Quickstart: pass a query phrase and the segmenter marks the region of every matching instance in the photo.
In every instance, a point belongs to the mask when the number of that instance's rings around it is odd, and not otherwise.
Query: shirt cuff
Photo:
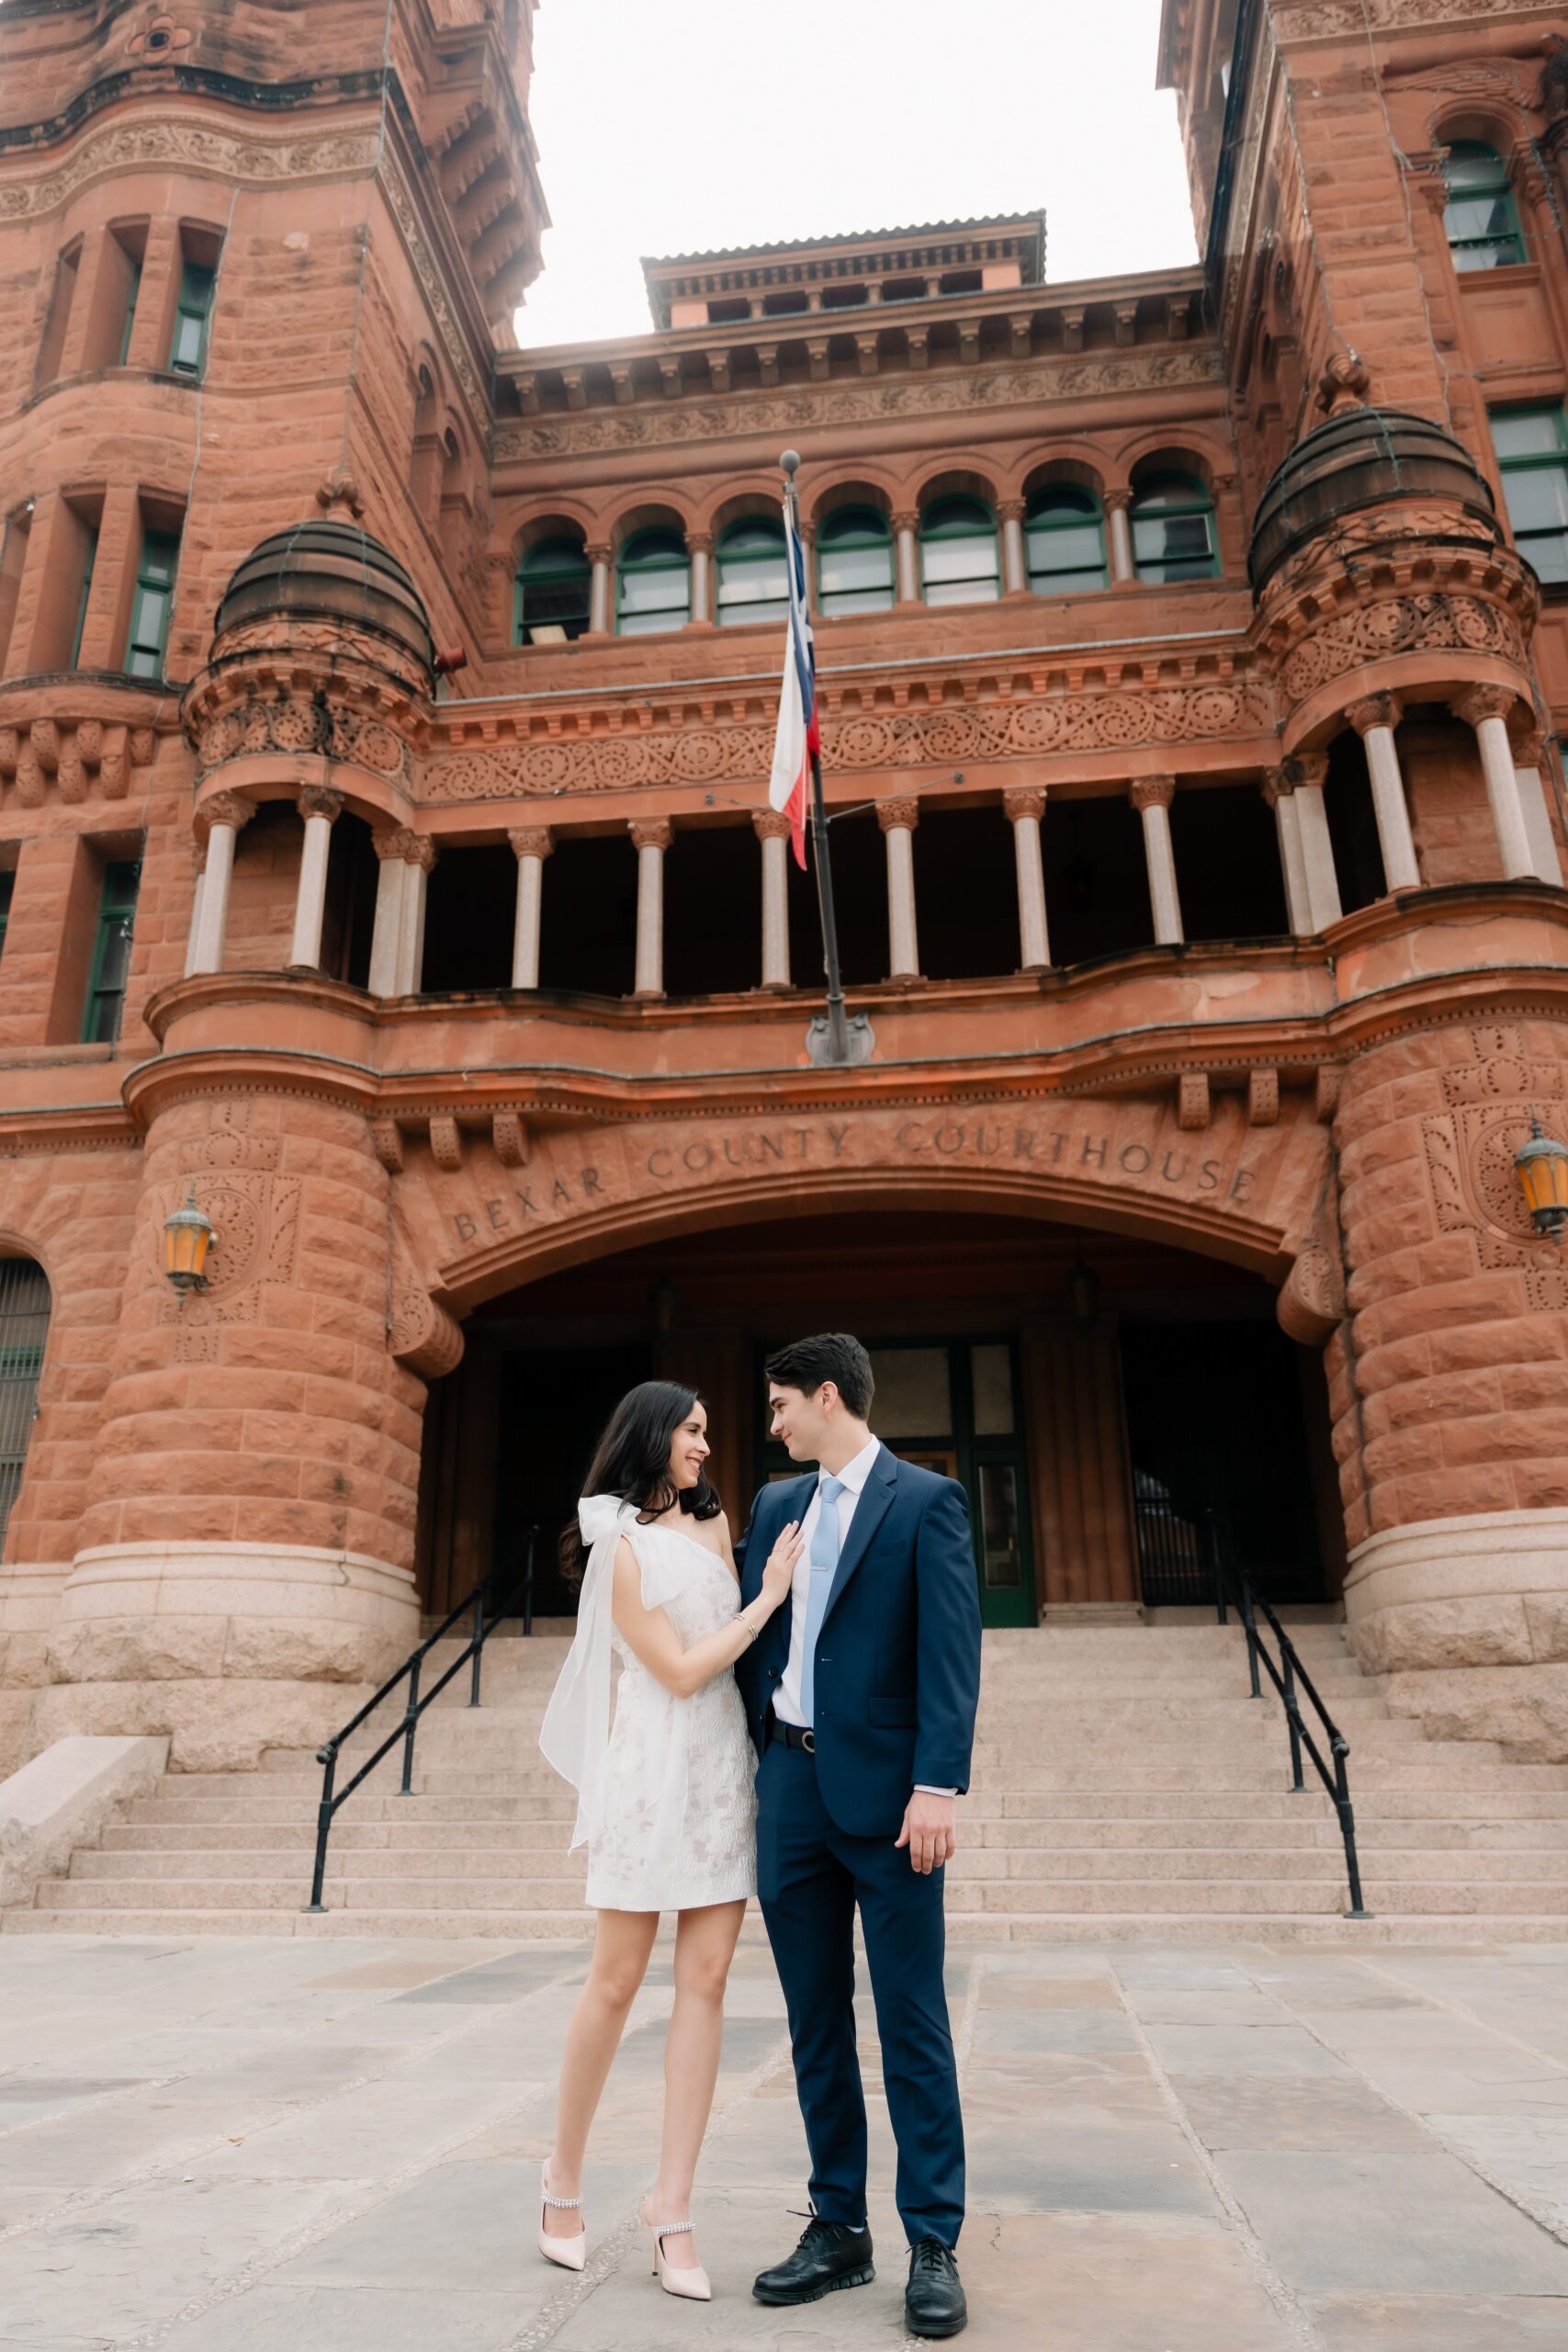
[[[958,1792],[954,1787],[936,1787],[930,1784],[915,1784],[915,1792],[931,1793],[948,1798],[955,1798]]]

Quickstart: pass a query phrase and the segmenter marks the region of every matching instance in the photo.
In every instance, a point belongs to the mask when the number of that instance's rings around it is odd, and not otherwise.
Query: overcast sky
[[[517,322],[525,346],[649,332],[639,257],[1043,208],[1048,217],[1047,274],[1052,282],[1190,262],[1195,254],[1172,95],[1154,89],[1159,0],[798,0],[776,9],[748,0],[544,0],[536,18],[532,115],[553,227],[544,238],[545,266]]]

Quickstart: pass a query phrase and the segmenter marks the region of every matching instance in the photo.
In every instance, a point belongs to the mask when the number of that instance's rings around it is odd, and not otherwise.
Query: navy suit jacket
[[[883,1445],[859,1498],[835,1574],[817,1649],[814,1711],[818,1780],[824,1804],[839,1827],[851,1836],[896,1836],[916,1784],[967,1790],[979,1688],[980,1616],[966,1494],[958,1483],[898,1459]],[[765,1487],[754,1500],[749,1527],[737,1550],[743,1604],[760,1594],[762,1569],[784,1525],[803,1521],[818,1481],[815,1473]],[[793,1603],[777,1610],[735,1668],[755,1742],[761,1747],[768,1708],[788,1659]]]

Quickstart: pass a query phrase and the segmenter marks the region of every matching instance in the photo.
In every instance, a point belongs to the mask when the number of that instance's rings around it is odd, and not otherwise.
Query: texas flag
[[[812,756],[820,751],[816,705],[814,644],[806,602],[806,574],[802,549],[792,510],[786,504],[784,517],[789,619],[780,704],[769,789],[770,807],[789,815],[795,860],[804,869],[807,797]]]

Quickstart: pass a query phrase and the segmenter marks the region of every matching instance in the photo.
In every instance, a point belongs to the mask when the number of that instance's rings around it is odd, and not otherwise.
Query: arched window
[[[28,1258],[0,1258],[0,1556],[4,1552],[7,1521],[19,1488],[37,1406],[37,1394],[51,1311],[50,1285],[42,1269]]]
[[[889,610],[896,601],[893,541],[889,521],[871,506],[846,506],[834,511],[819,524],[817,534],[818,608],[822,616]]]
[[[1516,205],[1505,161],[1495,150],[1480,142],[1459,141],[1450,146],[1444,170],[1450,197],[1444,213],[1444,228],[1456,269],[1466,272],[1521,263],[1527,258]]]
[[[1066,482],[1055,482],[1035,492],[1027,502],[1025,529],[1029,585],[1036,594],[1055,594],[1104,588],[1108,582],[1103,518],[1100,499],[1091,492]]]
[[[1164,472],[1147,477],[1135,490],[1130,510],[1135,567],[1140,581],[1156,583],[1217,576],[1219,568],[1213,502],[1204,485],[1194,476],[1174,472]]]
[[[637,533],[623,545],[617,567],[617,632],[622,635],[653,634],[682,628],[690,617],[690,565],[684,540],[678,529],[658,526]]]
[[[558,643],[580,637],[588,628],[591,605],[591,567],[583,547],[565,538],[547,538],[525,552],[516,574],[513,632],[513,644]]]
[[[784,537],[782,525],[766,518],[748,518],[728,525],[717,542],[717,620],[720,625],[776,621],[788,616],[788,594]]]
[[[998,600],[1000,585],[997,523],[990,507],[981,499],[965,494],[939,498],[921,514],[920,533],[923,601],[935,606]]]

